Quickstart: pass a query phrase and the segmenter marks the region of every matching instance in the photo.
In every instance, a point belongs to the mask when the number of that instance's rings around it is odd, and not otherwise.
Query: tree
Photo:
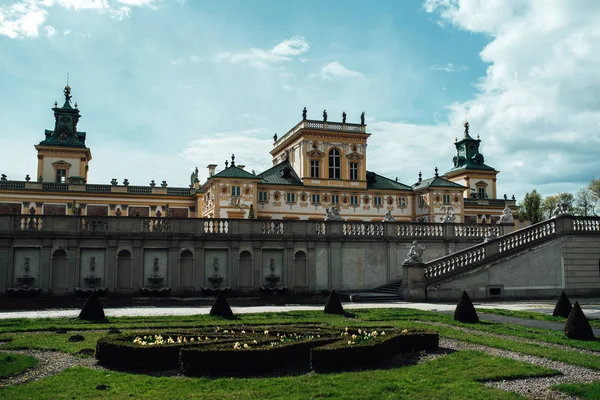
[[[572,193],[564,192],[555,195],[547,196],[542,202],[541,209],[544,219],[549,219],[553,217],[555,208],[558,204],[565,203],[567,204],[567,213],[573,214],[575,210],[573,205],[574,201],[574,197]]]
[[[519,206],[519,220],[528,220],[534,223],[540,222],[542,219],[542,212],[541,208],[542,198],[540,194],[535,190],[530,193],[526,193],[523,202]]]
[[[595,211],[598,201],[594,197],[592,190],[588,187],[580,190],[577,193],[575,204],[576,204],[575,211],[576,215],[584,216],[584,217],[596,215]]]

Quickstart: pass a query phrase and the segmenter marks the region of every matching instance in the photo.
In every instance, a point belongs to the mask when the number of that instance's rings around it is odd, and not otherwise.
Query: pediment
[[[316,149],[310,151],[306,154],[308,155],[310,159],[322,159],[325,153],[322,152]]]
[[[60,160],[53,163],[51,164],[54,166],[64,166],[71,167],[71,164],[63,160]]]
[[[353,152],[346,155],[346,157],[350,160],[359,160],[363,159],[363,155],[360,155],[362,154],[355,152]]]

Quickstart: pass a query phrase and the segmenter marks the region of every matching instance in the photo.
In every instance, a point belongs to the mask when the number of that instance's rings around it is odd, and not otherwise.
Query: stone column
[[[307,285],[308,283],[308,290],[311,294],[316,292],[316,255],[315,242],[307,242],[307,260],[308,280]]]
[[[203,241],[196,241],[194,246],[195,250],[194,261],[194,291],[200,292],[204,286],[205,276],[205,268],[204,257],[205,259]]]
[[[405,262],[402,264],[403,272],[403,277],[402,286],[404,299],[411,302],[426,301],[427,299],[427,287],[424,273],[425,269],[425,264],[420,262]]]
[[[115,238],[108,241],[105,255],[104,276],[104,282],[100,285],[106,287],[109,292],[115,291],[116,283],[116,246],[117,244]]]
[[[8,286],[12,286],[10,279],[12,275],[12,261],[9,256],[10,254],[10,246],[8,240],[0,245],[0,294],[5,294]]]
[[[39,267],[39,282],[38,286],[41,288],[42,292],[48,292],[50,284],[50,274],[52,251],[52,243],[51,239],[44,239],[42,247],[40,254]]]
[[[132,288],[134,293],[139,293],[140,287],[147,285],[143,280],[143,260],[142,241],[138,240],[134,240],[133,244],[132,263]]]
[[[231,242],[229,247],[230,249],[229,253],[228,260],[229,267],[227,275],[229,280],[229,285],[233,290],[237,290],[239,286],[239,242]]]
[[[263,259],[262,248],[260,243],[253,243],[253,281],[254,291],[259,291],[261,286],[263,283]]]
[[[179,245],[179,240],[175,243],[171,243],[171,247],[169,247],[168,260],[167,268],[168,268],[169,281],[168,284],[172,292],[174,291],[176,292],[179,288],[179,272],[180,267],[179,262],[179,253],[180,249],[178,245]]]
[[[343,289],[343,273],[341,256],[342,252],[342,243],[338,240],[329,242],[329,289],[339,290]]]

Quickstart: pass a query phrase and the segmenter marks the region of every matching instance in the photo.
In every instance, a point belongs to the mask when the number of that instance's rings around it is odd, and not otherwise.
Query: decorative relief
[[[304,207],[303,208],[308,206],[308,201],[307,203],[308,197],[307,193],[303,192],[299,194],[300,206],[300,207]]]
[[[316,149],[307,153],[308,157],[312,160],[319,160],[323,158],[325,154],[325,153],[322,152]]]
[[[282,196],[280,192],[279,191],[275,191],[273,194],[273,204],[276,208],[277,207],[281,206],[281,200]]]

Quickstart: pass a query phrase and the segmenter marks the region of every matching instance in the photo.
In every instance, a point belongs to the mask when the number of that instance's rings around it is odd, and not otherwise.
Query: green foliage
[[[543,215],[541,207],[542,203],[542,197],[535,189],[530,193],[526,193],[523,202],[519,206],[518,214],[520,220],[527,220],[536,223],[542,220]]]
[[[555,195],[551,195],[544,198],[541,205],[541,209],[542,215],[544,219],[548,219],[552,218],[557,205],[563,203],[567,204],[567,213],[573,214],[575,210],[574,205],[574,197],[572,193],[564,192]]]
[[[584,400],[600,400],[600,382],[593,382],[595,383],[584,384],[586,383],[563,384],[557,385],[552,388],[557,389],[571,396]]]
[[[0,378],[4,378],[22,373],[24,371],[37,365],[38,361],[35,357],[17,354],[0,353]],[[0,392],[0,397],[2,397],[2,392]]]
[[[266,399],[335,398],[375,400],[391,398],[416,399],[486,399],[491,400],[520,399],[518,395],[485,386],[482,381],[556,375],[555,371],[512,360],[489,356],[480,352],[462,351],[419,365],[345,373],[292,375],[280,377],[254,378],[183,378],[163,377],[79,368],[70,368],[57,375],[27,384],[0,389],[0,397],[13,400],[37,398],[66,399],[147,399],[151,398],[166,399]],[[97,390],[98,386],[107,390]]]

